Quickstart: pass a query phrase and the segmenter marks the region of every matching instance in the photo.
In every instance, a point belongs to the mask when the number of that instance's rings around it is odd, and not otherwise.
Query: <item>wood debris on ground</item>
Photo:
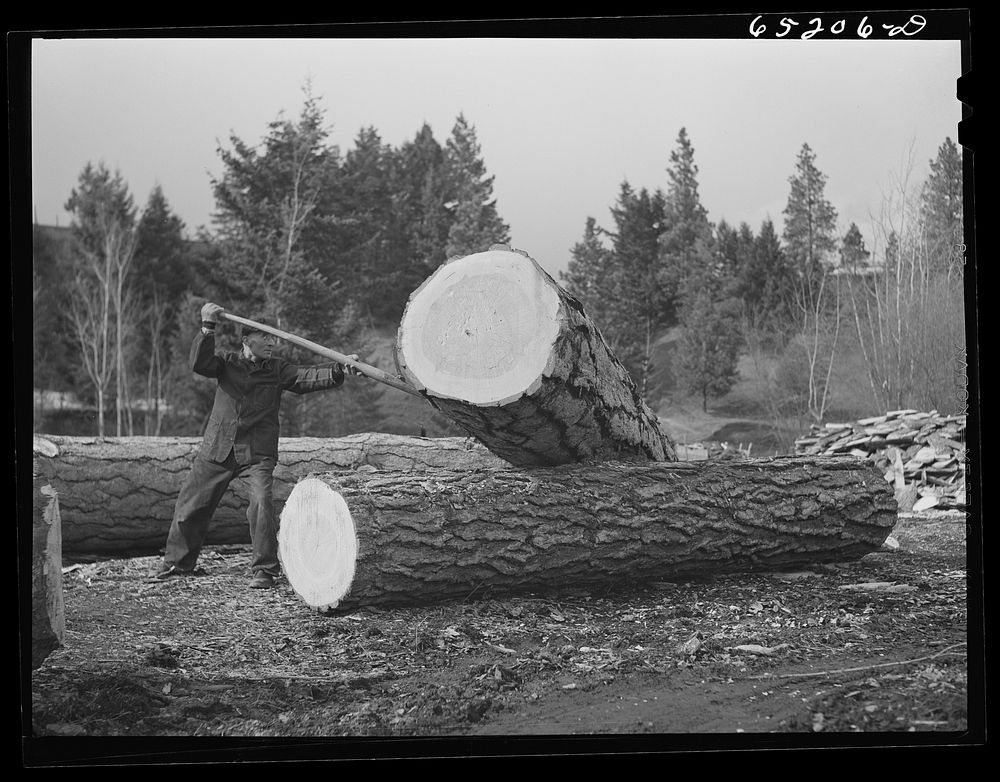
[[[884,415],[862,419],[852,423],[829,423],[812,426],[809,434],[796,440],[794,453],[806,455],[837,455],[850,454],[875,463],[884,473],[886,480],[894,485],[901,512],[921,511],[933,508],[965,508],[966,501],[966,415],[944,416],[934,410],[927,412],[906,409],[888,412]]]

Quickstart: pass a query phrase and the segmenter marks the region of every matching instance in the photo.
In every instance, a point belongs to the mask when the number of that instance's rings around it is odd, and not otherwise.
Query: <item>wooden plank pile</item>
[[[966,504],[966,432],[966,419],[964,415],[944,416],[935,411],[923,412],[907,409],[888,412],[884,415],[862,419],[852,423],[830,423],[812,426],[809,434],[796,440],[795,453],[806,455],[852,455],[874,463],[894,487],[901,511],[906,512],[939,508],[943,509],[964,508]]]

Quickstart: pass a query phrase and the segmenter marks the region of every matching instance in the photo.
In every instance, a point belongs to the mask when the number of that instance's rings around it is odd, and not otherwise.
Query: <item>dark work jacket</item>
[[[218,380],[213,407],[200,450],[200,455],[213,461],[224,462],[233,450],[239,464],[256,463],[267,457],[277,458],[279,433],[279,404],[283,390],[299,394],[338,387],[344,382],[344,371],[339,363],[330,363],[308,366],[298,366],[276,357],[254,362],[244,357],[241,352],[215,353],[215,336],[199,331],[191,347],[190,364],[195,373]]]

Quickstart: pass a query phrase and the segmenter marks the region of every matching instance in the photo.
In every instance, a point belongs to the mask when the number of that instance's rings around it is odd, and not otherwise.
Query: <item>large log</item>
[[[849,457],[783,457],[731,462],[686,462],[608,463],[543,468],[471,472],[437,471],[416,475],[388,472],[364,474],[317,474],[298,481],[282,509],[278,552],[291,587],[307,605],[320,610],[383,604],[429,603],[478,595],[547,590],[555,586],[603,587],[614,581],[675,578],[714,571],[741,571],[856,559],[881,546],[897,520],[893,491],[876,469]]]
[[[35,456],[39,471],[60,495],[63,553],[68,556],[117,554],[131,556],[155,553],[164,546],[179,489],[188,472],[202,439],[198,437],[146,437],[100,438],[40,435],[35,437]],[[274,488],[277,513],[297,480],[313,472],[362,469],[410,470],[428,468],[497,468],[510,466],[469,437],[429,438],[373,433],[334,438],[280,438]],[[237,479],[222,500],[206,538],[209,544],[249,544],[246,514],[248,499],[245,483]]]
[[[642,398],[632,378],[611,351],[594,323],[588,318],[579,302],[565,291],[529,255],[495,244],[490,250],[451,260],[440,267],[409,298],[396,336],[395,357],[400,376],[424,394],[430,403],[495,453],[515,466],[544,466],[589,461],[667,461],[676,459],[673,441],[661,430],[656,416]]]
[[[65,619],[62,576],[61,532],[59,499],[57,494],[45,478],[41,476],[36,462],[33,471],[33,490],[31,584],[31,669],[38,668],[50,653],[62,645],[65,631]]]

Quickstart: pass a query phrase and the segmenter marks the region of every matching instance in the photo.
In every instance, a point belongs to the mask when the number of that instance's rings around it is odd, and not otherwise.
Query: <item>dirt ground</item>
[[[480,593],[447,605],[321,614],[306,606],[283,579],[271,590],[248,590],[248,549],[234,546],[206,550],[195,576],[154,583],[145,578],[153,557],[72,564],[64,573],[65,642],[31,675],[25,765],[70,765],[302,759],[394,758],[641,753],[726,748],[916,745],[978,746],[983,712],[981,650],[969,638],[979,638],[978,578],[967,581],[966,516],[956,511],[903,515],[883,548],[857,561],[793,572],[728,574],[699,580],[616,585],[601,593],[566,592],[499,597]]]

